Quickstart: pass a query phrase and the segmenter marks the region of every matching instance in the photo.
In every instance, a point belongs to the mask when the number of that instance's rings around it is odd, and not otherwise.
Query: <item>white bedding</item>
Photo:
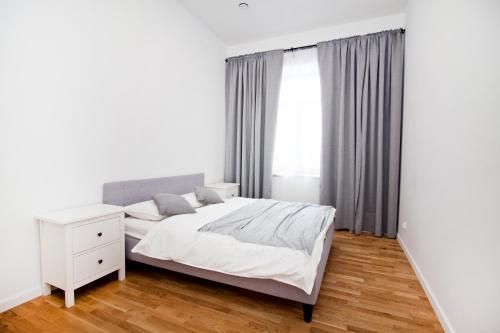
[[[246,198],[233,198],[222,204],[211,205],[197,209],[197,213],[174,216],[159,222],[153,222],[154,226],[149,232],[131,251],[157,259],[170,260],[192,266],[238,276],[256,278],[271,279],[297,287],[310,294],[314,285],[317,267],[321,257],[325,235],[333,221],[335,210],[332,208],[327,225],[317,238],[311,256],[305,252],[284,247],[277,247],[241,242],[230,236],[207,232],[197,232],[200,227],[233,211],[255,200]]]
[[[131,217],[125,217],[125,234],[134,238],[141,239],[146,236],[149,231],[150,231],[160,223],[159,221],[152,221],[139,219]]]

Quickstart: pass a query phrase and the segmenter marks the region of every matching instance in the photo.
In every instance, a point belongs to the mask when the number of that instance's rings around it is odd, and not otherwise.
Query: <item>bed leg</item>
[[[313,309],[314,305],[310,304],[303,304],[303,312],[304,320],[305,322],[310,323],[312,319]]]

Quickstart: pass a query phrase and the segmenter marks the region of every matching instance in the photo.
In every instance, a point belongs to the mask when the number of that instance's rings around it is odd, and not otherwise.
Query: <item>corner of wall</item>
[[[404,239],[400,233],[397,234],[397,239],[411,266],[424,290],[424,291],[428,298],[434,311],[436,314],[445,332],[452,333],[456,332],[443,310],[442,306],[441,306],[421,270],[404,241]]]

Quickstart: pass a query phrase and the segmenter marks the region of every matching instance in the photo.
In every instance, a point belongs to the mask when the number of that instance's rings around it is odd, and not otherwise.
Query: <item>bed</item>
[[[333,238],[333,222],[324,231],[324,238],[321,250],[318,254],[314,275],[309,287],[310,293],[306,292],[304,287],[297,286],[270,278],[259,278],[228,274],[223,272],[187,264],[172,260],[166,260],[148,256],[131,250],[153,231],[158,222],[148,222],[127,217],[125,242],[127,259],[181,273],[270,295],[302,303],[304,314],[304,321],[308,322],[312,320],[313,307],[317,300]],[[104,184],[103,189],[103,203],[121,206],[125,206],[149,200],[154,194],[164,192],[182,195],[192,191],[195,187],[204,185],[204,173],[170,177],[113,182]],[[205,211],[214,210],[217,208],[210,208]],[[238,202],[234,200],[233,205]]]

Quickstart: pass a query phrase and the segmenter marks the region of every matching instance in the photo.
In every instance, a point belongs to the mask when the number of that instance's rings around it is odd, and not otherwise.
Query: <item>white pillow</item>
[[[158,221],[162,220],[166,218],[166,216],[160,214],[158,210],[157,206],[153,200],[149,200],[151,201],[147,201],[134,204],[125,207],[125,213],[133,217],[144,220],[154,221]]]
[[[201,202],[198,201],[194,192],[190,192],[192,193],[189,193],[182,195],[191,205],[194,209],[204,206]]]
[[[129,215],[138,219],[153,221],[159,221],[165,219],[167,216],[160,214],[157,206],[153,200],[149,200],[151,201],[147,201],[134,204],[125,207],[125,213]],[[194,209],[204,206],[202,203],[198,201],[194,192],[193,192],[182,195],[190,204]]]

